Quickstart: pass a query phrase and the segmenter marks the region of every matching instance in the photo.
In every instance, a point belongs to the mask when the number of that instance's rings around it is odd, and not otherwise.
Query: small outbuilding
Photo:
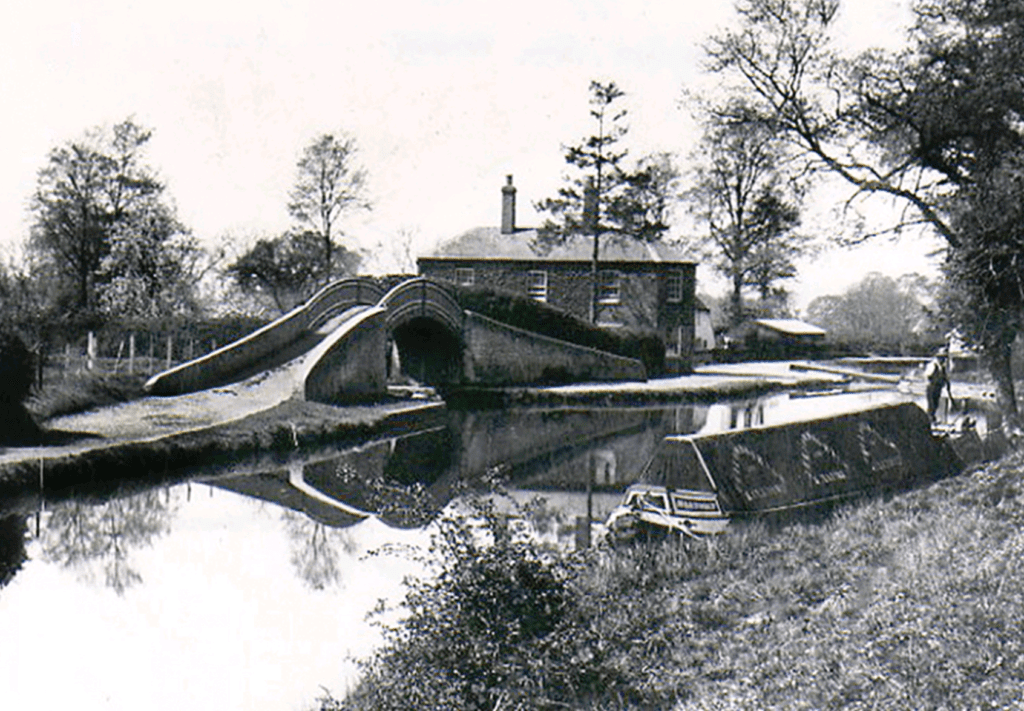
[[[812,355],[823,347],[827,331],[817,326],[794,318],[761,318],[744,322],[730,331],[727,338],[733,347],[759,356],[782,357]]]

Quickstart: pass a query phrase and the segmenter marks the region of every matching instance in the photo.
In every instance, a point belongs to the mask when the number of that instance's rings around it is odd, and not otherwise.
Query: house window
[[[548,297],[548,276],[546,271],[529,271],[527,276],[528,280],[527,288],[528,294],[531,298],[541,302],[546,302]]]
[[[455,282],[459,285],[466,286],[470,286],[474,285],[475,279],[474,268],[456,268],[455,273]]]
[[[677,356],[681,355],[682,337],[682,327],[679,327],[669,330],[666,334],[665,344],[666,348],[666,355],[671,356]]]
[[[617,271],[603,271],[599,273],[598,294],[598,304],[619,304],[621,295],[621,274]]]
[[[667,274],[666,285],[666,300],[669,302],[681,302],[683,297],[683,283],[682,274],[678,272]]]

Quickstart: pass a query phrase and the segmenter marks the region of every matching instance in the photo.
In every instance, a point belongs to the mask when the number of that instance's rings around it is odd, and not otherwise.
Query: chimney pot
[[[502,188],[502,211],[501,234],[511,234],[515,232],[515,201],[516,189],[513,184],[513,176],[510,174],[506,176],[506,183]]]

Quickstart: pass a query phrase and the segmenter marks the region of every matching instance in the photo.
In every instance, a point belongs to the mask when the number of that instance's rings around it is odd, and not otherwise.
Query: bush
[[[38,443],[39,429],[22,404],[31,392],[34,381],[34,358],[20,337],[10,330],[0,328],[0,443],[11,445]]]
[[[346,699],[321,698],[321,709],[412,709],[577,708],[587,706],[596,699],[622,697],[625,681],[611,664],[594,635],[574,583],[578,569],[569,559],[554,554],[520,532],[509,518],[496,513],[490,505],[477,502],[467,515],[442,519],[431,551],[441,560],[435,578],[410,582],[404,605],[408,615],[396,625],[384,627],[385,645],[362,666],[363,678]]]
[[[34,382],[34,359],[31,353],[19,336],[9,330],[0,330],[0,407],[6,407],[12,405],[20,405],[29,395]]]

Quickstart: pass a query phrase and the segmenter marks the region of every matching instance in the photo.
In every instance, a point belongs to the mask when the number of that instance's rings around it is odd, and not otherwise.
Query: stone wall
[[[387,344],[386,309],[375,307],[346,322],[342,328],[337,329],[312,352],[309,359],[310,366],[302,378],[304,398],[309,401],[333,404],[380,395],[386,392],[387,382]]]
[[[646,380],[646,374],[641,361],[610,354],[521,330],[468,311],[464,329],[465,354],[464,352],[466,384],[504,385],[567,382],[632,380]]]

